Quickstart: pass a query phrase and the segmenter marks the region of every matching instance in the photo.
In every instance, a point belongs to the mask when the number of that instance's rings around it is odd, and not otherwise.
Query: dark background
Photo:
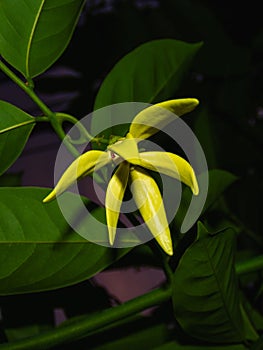
[[[36,91],[53,110],[69,113],[80,119],[92,111],[95,96],[103,79],[118,60],[140,44],[154,39],[169,38],[191,42],[203,41],[203,45],[176,95],[171,98],[188,97],[197,97],[200,101],[200,105],[195,113],[191,122],[206,154],[209,168],[218,168],[230,171],[240,178],[228,192],[226,197],[230,209],[247,230],[251,230],[259,236],[262,231],[262,208],[263,170],[262,166],[263,124],[262,74],[263,62],[263,36],[261,2],[212,1],[204,0],[100,1],[88,1],[79,22],[70,44],[59,60],[45,73],[35,79]],[[32,309],[34,302],[36,306],[33,318],[40,319],[44,323],[53,318],[53,309],[61,308],[66,316],[83,313],[94,307],[87,300],[87,294],[99,299],[97,307],[104,307],[112,301],[112,296],[106,295],[107,291],[120,301],[127,300],[155,286],[164,279],[161,271],[141,268],[139,271],[132,268],[123,272],[117,271],[101,273],[94,282],[100,292],[94,292],[94,288],[87,282],[55,292],[43,293],[31,296],[1,298],[2,309],[7,323],[16,319],[18,324],[25,324],[25,310]],[[15,180],[26,186],[30,185],[49,187],[53,186],[53,167],[57,150],[60,142],[48,125],[42,124],[36,127],[22,155],[8,172],[16,175]],[[0,72],[0,98],[22,108],[31,114],[38,115],[39,111],[24,93]],[[70,301],[77,296],[78,301],[72,305]],[[251,242],[241,241],[240,245],[251,244]],[[97,284],[107,288],[106,291]]]

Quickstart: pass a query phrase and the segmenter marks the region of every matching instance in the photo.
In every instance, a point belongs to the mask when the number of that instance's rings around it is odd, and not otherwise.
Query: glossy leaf
[[[126,102],[138,102],[153,103],[162,101],[173,97],[181,82],[190,64],[197,52],[201,48],[201,43],[192,44],[172,39],[162,39],[147,42],[141,45],[122,58],[112,69],[103,82],[96,97],[94,109],[98,109],[112,104]],[[98,126],[96,123],[100,123],[99,118],[93,118],[91,127],[97,130]],[[121,134],[120,127],[115,127],[113,134]],[[107,134],[111,135],[109,130]]]
[[[241,302],[240,292],[238,288],[238,283],[235,271],[234,259],[235,249],[235,234],[230,228],[215,234],[210,234],[199,221],[198,228],[198,233],[195,241],[186,251],[181,259],[174,275],[173,290],[173,299],[174,315],[185,332],[198,339],[215,343],[221,343],[246,342],[248,339],[254,341],[259,337],[249,321]]]
[[[20,109],[4,101],[0,101],[0,153],[1,157],[0,168],[0,174],[7,170],[19,156],[23,149],[34,126],[34,118]],[[16,125],[22,124],[24,123],[29,123],[7,132],[1,133],[3,130],[14,127]]]
[[[63,52],[69,43],[85,0],[13,0],[2,0],[0,7],[0,53],[4,58],[27,78],[31,78],[43,72],[56,61]]]
[[[20,293],[25,293],[59,288],[76,283],[89,278],[111,264],[128,250],[107,248],[87,241],[69,227],[60,210],[56,201],[43,205],[42,200],[50,190],[41,188],[0,188],[0,209],[1,213],[0,232],[0,295]],[[80,211],[79,204],[75,201],[76,197],[73,193],[64,193],[63,202],[68,204],[70,212],[77,218]],[[97,226],[96,222],[87,226],[87,230],[94,230],[99,236],[101,229],[101,225]],[[105,224],[105,232],[108,229]]]
[[[113,68],[103,82],[97,95],[95,103],[95,109],[116,103],[127,102],[140,102],[153,103],[165,100],[172,96],[178,88],[183,76],[191,61],[201,46],[201,43],[192,44],[172,39],[162,39],[148,42],[141,45],[122,58]]]

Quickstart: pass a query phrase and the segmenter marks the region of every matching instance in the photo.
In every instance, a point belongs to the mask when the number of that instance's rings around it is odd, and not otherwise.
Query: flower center
[[[118,164],[119,164],[122,159],[119,155],[114,152],[110,150],[108,150],[109,157],[113,162],[113,163],[117,165]]]
[[[117,154],[111,151],[110,152],[111,159],[113,159],[113,160],[117,157],[119,156],[115,155]]]

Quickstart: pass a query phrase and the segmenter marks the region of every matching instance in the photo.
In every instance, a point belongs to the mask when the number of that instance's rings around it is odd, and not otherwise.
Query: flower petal
[[[151,232],[159,244],[165,252],[169,255],[173,255],[173,250],[170,232],[164,207],[162,198],[158,187],[153,178],[143,169],[139,167],[133,167],[130,172],[131,178],[131,190],[133,194],[134,199],[145,222]]]
[[[185,99],[177,99],[166,101],[156,104],[144,109],[136,115],[131,124],[129,132],[131,133],[134,138],[145,139],[153,135],[178,117],[193,110],[199,103],[198,99],[192,98],[187,98]]]
[[[71,164],[65,171],[61,177],[57,184],[53,190],[42,202],[48,202],[52,200],[57,196],[61,194],[69,187],[78,179],[88,175],[92,173],[94,169],[98,169],[112,161],[108,153],[106,152],[96,150],[92,150],[85,153],[74,160]]]
[[[150,170],[156,171],[164,174],[179,180],[185,184],[190,187],[194,195],[198,195],[199,189],[195,173],[193,169],[189,163],[183,158],[175,154],[168,152],[140,152],[140,160],[136,164],[140,165]]]
[[[109,241],[111,245],[113,245],[116,233],[116,229],[120,210],[123,198],[126,188],[129,176],[129,169],[130,167],[128,162],[122,162],[118,167],[116,171],[109,182],[106,193],[105,203],[107,223],[109,236]]]
[[[139,158],[139,153],[136,140],[129,134],[128,134],[126,138],[122,140],[120,140],[114,144],[108,146],[108,150],[117,154],[122,158],[125,160],[130,161],[134,160]]]

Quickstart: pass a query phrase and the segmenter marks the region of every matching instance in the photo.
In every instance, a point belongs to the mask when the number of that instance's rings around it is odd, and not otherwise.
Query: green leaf
[[[263,269],[263,255],[259,255],[259,256],[248,258],[246,260],[238,262],[237,265],[236,269],[238,274],[245,274],[253,272],[262,271]]]
[[[190,345],[180,344],[174,341],[167,343],[159,347],[154,348],[154,350],[244,350],[248,349],[244,346],[240,344],[236,345],[232,345],[226,346],[227,345],[222,346],[204,345]]]
[[[231,228],[214,234],[209,233],[199,221],[198,226],[198,232],[196,240],[186,251],[182,257],[176,270],[174,275],[173,288],[173,303],[175,316],[181,326],[185,332],[198,339],[215,343],[226,343],[254,341],[258,338],[257,334],[248,319],[241,303],[241,298],[234,264],[235,242],[235,234]]]
[[[116,103],[129,102],[138,102],[155,103],[172,97],[179,86],[185,73],[194,57],[202,44],[198,43],[192,44],[181,41],[170,39],[161,39],[147,42],[141,45],[122,58],[113,68],[104,80],[96,97],[94,110]]]
[[[194,132],[200,143],[205,154],[209,170],[217,167],[216,146],[215,138],[216,132],[214,125],[213,115],[210,114],[207,108],[201,108],[197,112],[196,116],[194,120]]]
[[[2,0],[0,10],[0,53],[4,58],[27,78],[31,78],[43,72],[55,62],[63,52],[69,43],[85,0]]]
[[[249,349],[253,350],[261,350],[263,347],[263,337],[261,336],[259,340]]]
[[[49,329],[49,328],[47,325],[46,327],[40,326],[36,324],[33,324],[25,327],[13,328],[8,329],[10,328],[5,329],[5,333],[7,337],[9,342],[10,342],[22,339],[29,337],[36,336],[42,331]]]
[[[91,349],[102,350],[122,350],[126,348],[129,349],[141,349],[143,344],[143,350],[148,350],[152,349],[166,341],[170,338],[171,331],[168,329],[166,324],[158,324],[154,325],[148,324],[152,321],[146,319],[136,322],[130,323],[124,326],[120,325],[115,329],[109,331],[110,335],[108,337],[104,337],[104,340],[110,339],[111,340],[104,343],[102,343],[101,338],[101,334],[97,335],[94,348],[92,345]]]
[[[175,98],[175,93],[179,87],[185,74],[198,50],[200,49],[202,43],[197,43],[193,44],[171,39],[161,39],[147,42],[141,45],[122,58],[112,69],[103,82],[96,97],[94,109],[96,110],[103,107],[118,103],[127,102],[137,102],[154,103],[171,98]],[[101,122],[100,118],[92,118],[92,129],[95,130],[100,126]],[[118,135],[119,129],[115,128],[113,134]]]
[[[20,293],[25,293],[59,288],[77,283],[89,278],[110,265],[130,249],[112,249],[89,242],[71,229],[62,214],[56,201],[44,205],[42,201],[50,190],[41,188],[21,188],[0,188],[0,210],[1,214],[0,231],[0,295]],[[81,205],[76,200],[77,196],[71,193],[64,193],[63,202],[68,205],[70,211],[77,220]],[[85,220],[88,229],[100,234],[101,227],[96,220],[89,223]]]
[[[1,174],[10,167],[19,156],[23,149],[34,126],[34,118],[20,109],[16,107],[11,104],[4,101],[0,101],[0,155],[5,155],[1,157],[0,168],[0,174]],[[14,127],[16,125],[20,124],[25,122],[25,125],[16,128],[4,133],[1,133],[5,129]]]

